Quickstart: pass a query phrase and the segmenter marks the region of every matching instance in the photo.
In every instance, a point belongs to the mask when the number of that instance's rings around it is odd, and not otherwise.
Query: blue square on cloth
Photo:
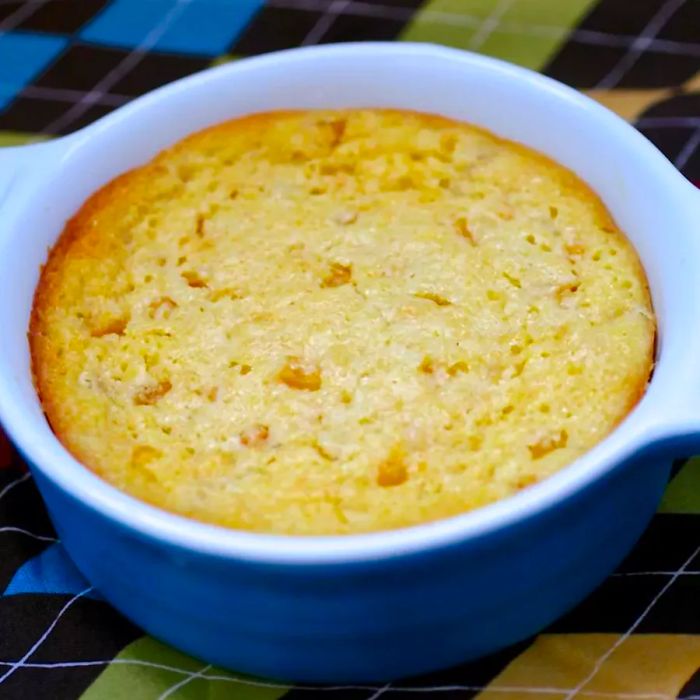
[[[45,34],[37,34],[25,32],[0,33],[0,110],[4,107],[38,74],[61,52],[66,45],[68,40],[64,37]]]
[[[208,56],[216,56],[227,51],[232,42],[238,37],[263,5],[265,0],[114,0],[80,31],[80,36],[83,40],[106,45],[131,48],[151,49]]]

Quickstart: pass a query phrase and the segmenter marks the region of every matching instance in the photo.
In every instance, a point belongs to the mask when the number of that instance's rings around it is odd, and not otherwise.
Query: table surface
[[[230,0],[0,0],[0,145],[14,145],[72,132],[157,86],[215,64],[292,46],[358,40],[432,41],[489,54],[527,66],[577,87],[633,122],[690,180],[700,184],[700,0]],[[92,590],[62,550],[30,476],[0,434],[0,699],[219,699],[328,698],[332,700],[369,700],[382,696],[554,700],[577,697],[652,700],[700,698],[700,458],[677,463],[665,497],[646,534],[624,564],[581,605],[539,636],[491,657],[444,672],[389,685],[334,688],[294,687],[241,676],[188,657],[147,636],[119,615]]]

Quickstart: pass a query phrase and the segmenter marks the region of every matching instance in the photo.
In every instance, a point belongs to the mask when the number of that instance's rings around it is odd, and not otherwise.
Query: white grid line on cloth
[[[700,127],[700,116],[696,117],[645,117],[634,122],[635,126],[639,128],[682,128],[686,127],[695,128]]]
[[[680,170],[686,165],[700,144],[700,128],[698,128],[690,137],[674,161],[674,165]]]
[[[454,685],[415,687],[399,686],[380,687],[368,685],[313,686],[295,685],[261,681],[230,675],[208,675],[203,673],[201,678],[208,681],[227,682],[264,688],[283,689],[292,688],[307,691],[327,692],[348,691],[365,691],[369,692],[386,691],[407,692],[417,694],[443,692],[471,692],[492,691],[498,693],[549,694],[553,695],[565,693],[569,690],[564,688],[529,687],[521,686],[486,686]],[[191,671],[181,668],[138,659],[115,659],[68,662],[47,662],[39,663],[25,662],[21,668],[44,669],[55,669],[118,665],[131,665],[178,673],[185,676],[193,675]],[[678,700],[677,696],[650,692],[621,692],[587,691],[580,692],[580,697],[586,697],[616,700]],[[686,696],[681,700],[700,700],[700,696]],[[12,666],[15,662],[0,661],[0,666]]]
[[[202,678],[205,673],[211,668],[211,664],[207,664],[200,669],[199,671],[191,673],[171,686],[160,695],[156,700],[165,700],[190,682],[198,678]]]
[[[22,5],[29,5],[27,6],[40,5],[45,4],[48,0],[22,0]],[[8,5],[17,4],[18,0],[0,0],[0,6],[4,5]],[[72,0],[61,0],[67,2]],[[57,0],[50,0],[52,2],[55,2]]]
[[[625,577],[654,576],[680,576],[678,577],[696,576],[700,576],[700,571],[643,571],[641,572],[617,572],[612,574],[610,578]]]
[[[564,36],[569,40],[587,44],[627,48],[631,48],[638,39],[636,35],[615,34],[599,31],[553,25],[527,24],[509,21],[501,21],[497,28],[499,32],[518,35],[560,38]],[[370,4],[356,0],[352,0],[344,10],[343,14],[407,21],[417,15],[416,11],[408,8]],[[483,17],[467,14],[456,14],[445,11],[427,10],[419,11],[422,19],[429,22],[469,28],[479,27],[483,21]],[[654,37],[647,47],[647,51],[700,57],[700,42],[683,42],[658,38]],[[267,0],[267,6],[314,12],[323,12],[328,8],[323,0]]]
[[[301,43],[302,46],[317,44],[329,30],[336,19],[347,7],[350,3],[350,0],[334,0],[323,12],[321,16],[304,38]]]
[[[613,89],[638,60],[657,35],[676,12],[685,4],[686,0],[666,0],[643,29],[627,52],[608,73],[596,84],[595,89]]]
[[[0,685],[10,677],[14,672],[23,667],[24,663],[29,659],[54,629],[62,617],[73,604],[79,599],[93,590],[93,586],[89,586],[82,591],[74,595],[60,610],[52,622],[42,634],[39,638],[30,648],[21,659],[13,663],[9,669],[0,677]]]
[[[40,7],[48,2],[48,0],[34,0],[31,2],[24,2],[13,12],[0,22],[0,34],[10,31],[16,28],[19,24],[33,15]]]
[[[386,691],[390,689],[392,683],[388,683],[383,686],[379,688],[370,696],[365,700],[378,700]]]
[[[31,478],[31,473],[26,471],[26,473],[4,486],[2,490],[0,490],[0,500],[9,492],[14,488],[20,484],[25,482]]]
[[[81,101],[90,92],[70,89],[28,85],[20,92],[20,97],[26,97],[38,99],[61,101],[72,103]],[[115,93],[105,93],[95,100],[93,104],[99,104],[111,107],[118,107],[132,100],[132,97]]]
[[[478,51],[498,27],[503,17],[513,5],[516,0],[498,0],[490,14],[486,17],[470,40],[468,48],[474,51]]]
[[[576,29],[571,32],[571,37],[579,43],[595,45],[616,47],[620,46],[625,47],[631,46],[634,42],[633,36],[608,34],[590,30]],[[647,52],[656,53],[663,53],[696,57],[700,57],[700,43],[693,43],[654,38],[647,47]]]
[[[700,545],[693,552],[686,560],[679,569],[663,586],[656,594],[651,601],[637,618],[627,631],[616,640],[610,647],[595,663],[589,674],[563,699],[565,700],[571,700],[577,696],[583,694],[581,692],[586,685],[592,681],[606,662],[617,649],[630,637],[643,621],[658,602],[690,564],[700,551]]]
[[[110,88],[114,85],[131,70],[138,65],[177,18],[194,0],[175,0],[173,6],[147,34],[142,42],[101,79],[84,97],[71,108],[44,128],[40,133],[54,133],[63,129],[76,120],[108,92]]]
[[[54,537],[42,535],[37,534],[19,527],[11,526],[0,527],[0,534],[6,533],[10,533],[21,534],[32,538],[37,540],[51,542],[58,542],[59,540]]]
[[[588,44],[627,47],[631,47],[638,37],[634,35],[624,35],[592,30],[533,23],[525,25],[521,23],[506,21],[499,24],[498,30],[507,33],[560,37],[564,32],[568,39]],[[417,13],[414,9],[363,2],[359,0],[351,0],[342,13],[398,20],[408,20]],[[662,39],[654,37],[646,51],[695,56],[700,56],[700,42],[693,43]],[[420,10],[422,18],[432,22],[473,27],[478,26],[482,22],[482,18],[467,14],[457,14],[446,11]],[[327,0],[267,0],[267,6],[312,11],[327,11]],[[25,4],[32,5],[43,4],[49,0],[25,0]],[[0,0],[0,5],[13,4],[18,0]],[[74,0],[50,0],[54,2],[60,1],[67,2]]]

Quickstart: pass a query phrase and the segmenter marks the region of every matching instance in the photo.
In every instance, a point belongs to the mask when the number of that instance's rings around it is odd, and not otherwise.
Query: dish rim
[[[650,410],[640,410],[645,398],[607,438],[565,468],[517,494],[471,511],[446,518],[397,529],[359,534],[315,536],[285,535],[247,532],[197,521],[150,505],[114,487],[76,460],[54,436],[53,440],[44,440],[35,428],[37,424],[13,404],[11,382],[7,368],[0,366],[0,417],[10,437],[30,464],[67,494],[141,538],[148,538],[206,555],[282,565],[348,564],[390,559],[421,553],[483,537],[544,513],[609,475],[629,457],[672,435],[675,425],[652,418]],[[455,59],[476,68],[484,66],[505,73],[509,78],[527,80],[534,92],[547,92],[580,108],[609,128],[608,138],[624,133],[626,138],[635,139],[659,177],[668,179],[667,187],[681,188],[682,177],[654,146],[624,120],[575,90],[527,69],[481,55],[430,44],[367,42],[290,49],[219,66],[187,77],[148,93],[72,135],[29,148],[66,154],[101,131],[163,97],[184,91],[223,73],[236,73],[253,64],[278,63],[281,71],[287,55],[304,53],[322,59],[326,55],[371,51],[388,56],[407,52]]]

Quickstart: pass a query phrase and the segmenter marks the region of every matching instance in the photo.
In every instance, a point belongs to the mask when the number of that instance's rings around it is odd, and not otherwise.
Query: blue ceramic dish
[[[577,603],[611,572],[642,532],[663,493],[671,458],[700,444],[699,362],[700,236],[696,235],[700,196],[642,136],[616,116],[576,92],[534,73],[483,57],[423,44],[347,44],[272,54],[207,71],[144,96],[74,135],[44,144],[0,151],[0,419],[30,465],[63,543],[83,573],[115,607],[154,636],[207,661],[244,672],[298,681],[349,682],[385,680],[433,670],[485,654],[535,633]],[[648,275],[660,327],[656,371],[643,400],[609,438],[569,467],[514,497],[464,515],[402,530],[345,537],[288,537],[243,533],[200,523],[158,510],[111,487],[74,460],[51,433],[32,385],[26,329],[40,266],[67,219],[97,187],[192,131],[241,114],[275,108],[390,106],[440,113],[475,123],[544,152],[578,173],[600,194],[637,249]]]

